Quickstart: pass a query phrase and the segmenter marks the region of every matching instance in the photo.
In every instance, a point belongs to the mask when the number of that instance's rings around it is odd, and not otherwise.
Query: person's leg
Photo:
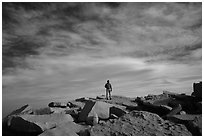
[[[109,89],[109,98],[111,101],[111,91]]]
[[[108,101],[108,89],[106,89],[106,98]]]

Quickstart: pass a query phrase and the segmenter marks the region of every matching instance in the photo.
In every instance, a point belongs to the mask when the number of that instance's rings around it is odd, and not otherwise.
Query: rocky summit
[[[92,98],[85,97],[74,100],[61,103],[59,102],[50,102],[46,108],[34,109],[30,106],[26,105],[12,112],[3,119],[3,135],[22,136],[32,136],[36,135],[43,136],[192,136],[202,136],[202,88],[201,82],[192,84],[194,91],[192,95],[178,94],[165,91],[161,94],[157,95],[149,95],[142,97],[131,98],[120,96],[112,96],[112,100],[106,100],[105,96],[103,95]]]

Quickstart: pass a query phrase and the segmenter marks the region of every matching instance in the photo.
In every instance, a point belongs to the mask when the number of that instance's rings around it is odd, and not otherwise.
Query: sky
[[[109,78],[113,88],[112,95],[121,95],[129,97],[143,96],[149,94],[160,94],[164,90],[180,93],[185,93],[190,94],[192,91],[192,84],[193,82],[202,80],[202,3],[96,3],[4,3],[2,5],[2,83],[3,87],[2,92],[3,115],[22,105],[29,104],[35,107],[43,106],[52,101],[65,101],[76,98],[85,96],[92,97],[99,95],[105,94],[104,85]]]

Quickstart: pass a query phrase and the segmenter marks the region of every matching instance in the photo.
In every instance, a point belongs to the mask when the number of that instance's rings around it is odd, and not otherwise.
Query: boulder
[[[197,102],[195,105],[196,107],[196,111],[198,114],[202,114],[202,100],[201,102]]]
[[[198,82],[193,83],[193,91],[195,91],[191,94],[194,96],[197,98],[198,98],[198,100],[202,101],[202,81]]]
[[[66,108],[67,107],[67,103],[56,102],[52,102],[47,105],[50,107],[57,107]]]
[[[25,105],[18,109],[10,113],[8,116],[22,114],[31,114],[33,112],[32,107],[27,104],[28,105]]]
[[[26,115],[28,114],[22,115],[15,115],[11,116],[7,123],[7,126],[11,129],[18,132],[33,133],[40,133],[46,130],[54,127],[59,124],[66,122],[73,121],[73,117],[72,119],[71,115],[65,114],[58,114],[54,113],[56,114],[44,115]]]
[[[99,118],[97,114],[98,113],[94,113],[94,115],[92,116],[88,116],[86,120],[86,123],[89,125],[94,125],[98,124],[99,120]]]
[[[133,111],[129,113],[128,113],[121,117],[117,119],[108,120],[106,123],[101,123],[92,127],[89,131],[91,136],[171,136],[169,135],[178,136],[185,136],[191,135],[191,134],[184,125],[178,124],[178,125],[169,121],[166,121],[159,117],[158,115],[151,113],[143,111]]]
[[[202,135],[202,115],[196,115],[185,114],[181,115],[175,115],[168,117],[169,120],[176,123],[185,124],[188,129],[193,135],[198,136]]]
[[[18,109],[12,112],[7,116],[4,118],[2,122],[3,126],[3,127],[7,127],[8,125],[7,126],[8,123],[11,119],[13,115],[28,114],[32,114],[33,112],[32,107],[27,104],[28,105],[25,105]]]
[[[49,129],[55,127],[53,123],[53,125],[50,125],[44,124],[42,129],[42,126],[36,123],[31,122],[26,120],[23,118],[19,116],[12,116],[12,117],[9,121],[7,125],[8,125],[8,130],[10,130],[12,132],[17,133],[21,133],[22,135],[26,134],[31,135],[37,135],[43,132],[43,129],[46,129],[44,128]]]
[[[187,126],[189,130],[193,135],[198,136],[202,136],[202,115],[198,115],[200,116],[197,116],[193,119],[195,120],[188,121]]]
[[[81,121],[86,121],[86,118],[92,116],[94,116],[95,112],[97,114],[99,119],[107,119],[109,118],[111,113],[116,115],[119,116],[120,116],[126,113],[122,108],[122,106],[120,109],[119,105],[115,105],[104,102],[98,101],[94,101],[88,100],[90,101],[87,101],[84,107],[80,113],[79,112],[79,116],[78,120]]]
[[[57,128],[50,129],[45,131],[41,134],[38,136],[78,136],[77,133],[81,130],[82,130],[83,127],[82,126],[77,124],[73,122],[68,122],[61,124],[56,127]]]
[[[79,112],[79,116],[78,120],[81,121],[86,121],[86,118],[90,116],[93,116],[95,112],[97,114],[100,119],[108,119],[110,114],[109,109],[110,111],[110,107],[112,107],[112,105],[104,102],[96,101],[98,102],[94,101],[88,100],[90,101],[87,101],[84,107],[80,113]]]
[[[145,102],[144,101],[142,107],[141,105],[141,110],[150,112],[158,114],[160,116],[164,116],[169,113],[170,110],[168,110],[170,109],[164,106],[155,105],[151,103]]]

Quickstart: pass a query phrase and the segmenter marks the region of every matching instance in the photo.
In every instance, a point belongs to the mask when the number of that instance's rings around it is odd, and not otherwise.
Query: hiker
[[[109,98],[111,101],[111,95],[112,87],[110,83],[109,84],[109,80],[108,79],[106,85],[105,83],[106,93],[106,97],[107,101]]]

